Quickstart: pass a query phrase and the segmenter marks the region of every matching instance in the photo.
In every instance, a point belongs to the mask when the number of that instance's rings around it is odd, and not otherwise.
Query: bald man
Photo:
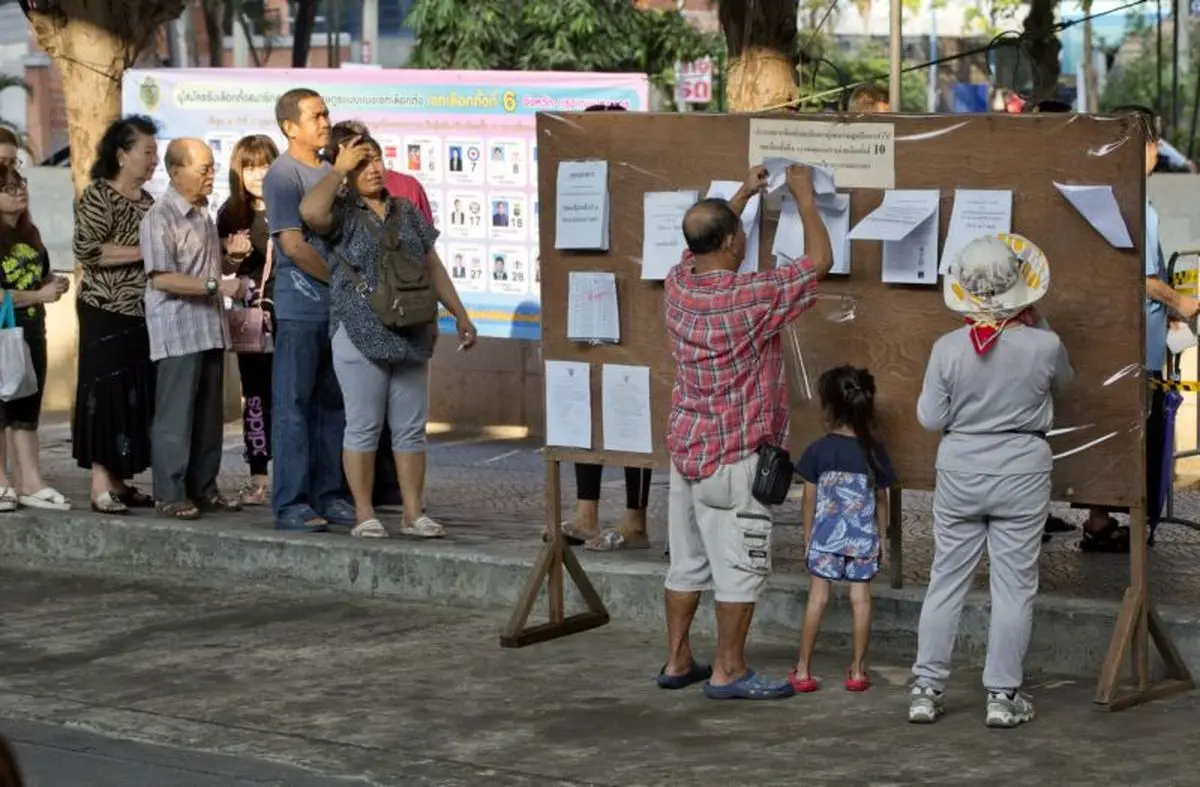
[[[775,699],[793,695],[791,682],[770,682],[747,668],[744,648],[756,601],[769,573],[772,511],[751,495],[759,447],[788,445],[788,407],[780,332],[814,303],[817,281],[829,273],[833,258],[828,235],[818,211],[809,168],[795,165],[787,173],[787,188],[797,204],[804,230],[804,257],[772,270],[738,273],[748,246],[739,216],[750,198],[762,190],[767,175],[762,167],[754,168],[731,202],[706,198],[688,210],[682,228],[689,251],[665,280],[665,318],[676,370],[667,440],[671,460],[668,528],[670,565],[665,584],[665,603],[668,622],[668,659],[657,680],[662,689],[678,689],[706,679],[705,694],[712,699]],[[718,634],[716,657],[711,668],[694,660],[688,636],[702,590],[714,590]]]
[[[156,402],[151,432],[151,461],[157,510],[161,515],[184,520],[197,519],[204,511],[236,511],[240,505],[222,496],[217,487],[222,445],[223,354],[230,344],[223,303],[225,296],[239,302],[244,296],[239,279],[221,280],[221,245],[207,206],[213,188],[214,166],[212,153],[202,140],[183,138],[170,142],[164,160],[171,185],[144,217],[139,234],[148,280],[144,305],[152,358],[157,364]]]

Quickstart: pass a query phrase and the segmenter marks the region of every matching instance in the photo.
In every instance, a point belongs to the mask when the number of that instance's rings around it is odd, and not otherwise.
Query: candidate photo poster
[[[425,193],[439,237],[434,246],[482,337],[540,339],[540,252],[536,112],[544,111],[576,112],[595,104],[619,104],[634,112],[648,109],[648,81],[643,74],[612,74],[381,70],[351,72],[335,69],[307,71],[305,84],[323,95],[333,121],[354,120],[365,124],[381,148],[383,164],[406,195],[415,192],[414,180]],[[122,112],[151,115],[160,124],[159,154],[172,139],[185,136],[204,139],[213,150],[217,184],[212,201],[213,215],[228,196],[230,153],[239,139],[250,134],[269,134],[283,154],[287,145],[273,117],[276,99],[295,84],[294,71],[279,69],[133,69],[124,74]],[[146,188],[157,196],[167,189],[167,176],[161,165]],[[454,332],[453,319],[442,320],[442,331]]]

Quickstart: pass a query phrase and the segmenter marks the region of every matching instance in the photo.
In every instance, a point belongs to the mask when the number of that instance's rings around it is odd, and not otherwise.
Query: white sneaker
[[[1011,697],[1007,692],[990,690],[986,708],[986,726],[994,728],[1012,728],[1024,723],[1032,721],[1035,715],[1033,705],[1029,697],[1017,691],[1012,692]]]
[[[928,687],[917,684],[912,687],[908,719],[910,723],[925,724],[932,724],[944,713],[943,694]]]

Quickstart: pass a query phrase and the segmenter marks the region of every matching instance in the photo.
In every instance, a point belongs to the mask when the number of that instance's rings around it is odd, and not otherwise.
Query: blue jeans
[[[341,467],[341,449],[345,425],[343,399],[333,368],[328,322],[313,322],[278,319],[273,360],[272,412],[273,464],[272,505],[277,523],[290,525],[324,512],[334,500],[349,500]]]

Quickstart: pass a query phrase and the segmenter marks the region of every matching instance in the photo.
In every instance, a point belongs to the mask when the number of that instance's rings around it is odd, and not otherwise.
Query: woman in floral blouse
[[[13,511],[19,506],[66,511],[71,505],[61,493],[44,483],[39,470],[38,428],[47,367],[45,304],[57,302],[69,287],[69,280],[50,272],[49,258],[39,232],[30,220],[26,181],[15,166],[0,163],[0,303],[11,304],[16,325],[22,329],[37,376],[37,390],[28,396],[0,403],[0,512]],[[5,471],[6,429],[11,433],[14,477],[11,482]]]

